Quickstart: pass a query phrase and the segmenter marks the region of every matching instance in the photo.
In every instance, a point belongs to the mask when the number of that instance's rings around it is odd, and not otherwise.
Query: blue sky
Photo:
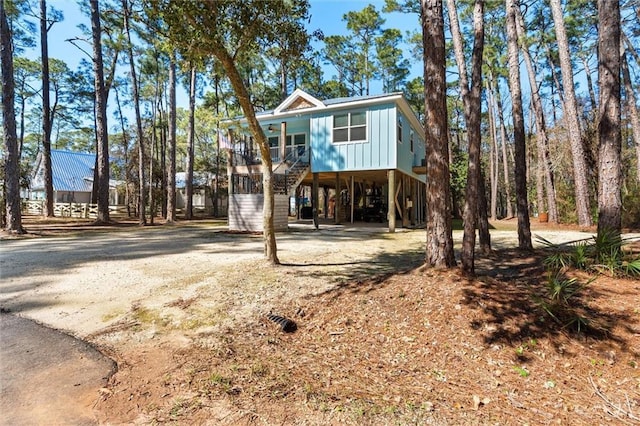
[[[64,15],[64,21],[55,24],[49,32],[49,57],[64,60],[72,70],[77,68],[82,58],[88,59],[85,53],[66,40],[83,36],[82,32],[78,26],[82,24],[90,28],[89,18],[82,13],[76,0],[48,0],[48,5],[62,11]],[[341,18],[346,12],[363,10],[367,5],[372,4],[380,11],[384,5],[384,0],[311,0],[311,18],[308,28],[310,32],[319,29],[326,35],[343,34],[347,33],[346,24]],[[382,28],[397,28],[403,31],[418,29],[419,22],[417,16],[395,13],[382,15],[387,21]],[[27,53],[29,57],[36,58],[40,57],[40,48],[39,46]],[[325,71],[325,78],[329,80],[336,71],[328,65]],[[180,106],[186,107],[187,101],[183,93],[178,99]],[[421,73],[421,66],[418,65],[413,73]],[[86,51],[91,51],[91,44],[85,44]],[[372,90],[376,91],[375,85]]]

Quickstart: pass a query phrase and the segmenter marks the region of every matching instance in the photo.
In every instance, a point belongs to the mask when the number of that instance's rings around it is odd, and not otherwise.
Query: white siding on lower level
[[[263,231],[263,214],[264,194],[231,194],[229,197],[229,209],[228,214],[229,230],[236,231],[247,231],[258,232]],[[288,227],[289,196],[281,194],[276,194],[274,201],[274,226],[276,231],[286,231]]]

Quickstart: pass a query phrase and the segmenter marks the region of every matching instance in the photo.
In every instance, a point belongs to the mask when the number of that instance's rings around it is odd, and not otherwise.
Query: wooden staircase
[[[303,180],[310,171],[310,164],[302,161],[297,161],[292,165],[283,173],[274,173],[274,192],[278,194],[290,194],[294,193],[295,189]]]

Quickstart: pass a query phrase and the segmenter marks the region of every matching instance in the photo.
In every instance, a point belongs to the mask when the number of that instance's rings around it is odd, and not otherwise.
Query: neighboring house
[[[52,175],[54,203],[90,203],[93,184],[95,161],[95,154],[90,154],[59,150],[51,150]],[[29,195],[30,200],[45,200],[44,167],[42,152],[37,157],[30,186]],[[116,186],[118,181],[110,180],[109,199],[109,205],[120,205],[121,201]]]
[[[398,219],[402,226],[415,226],[424,223],[426,205],[424,196],[426,177],[424,131],[420,122],[401,93],[333,99],[322,101],[298,89],[272,111],[258,113],[257,118],[265,132],[271,149],[271,156],[274,164],[275,224],[277,230],[286,229],[289,197],[295,196],[297,188],[304,185],[319,188],[310,194],[320,212],[326,217],[333,217],[336,222],[377,219],[389,220],[389,230],[394,231]],[[245,118],[231,126],[228,146],[231,150],[229,166],[229,225],[231,230],[262,230],[262,186],[259,151],[250,136]]]
[[[214,206],[216,183],[215,181],[216,177],[215,173],[201,172],[194,172],[193,179],[193,183],[192,204],[194,211],[210,214],[214,213]],[[186,172],[176,172],[176,209],[184,209],[186,206]],[[218,196],[218,214],[222,215],[226,214],[227,205],[226,192],[226,175],[219,185],[220,194]]]

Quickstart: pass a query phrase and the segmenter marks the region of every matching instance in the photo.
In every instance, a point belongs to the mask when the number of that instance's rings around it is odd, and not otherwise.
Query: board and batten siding
[[[349,110],[334,110],[330,113],[313,116],[310,128],[311,136],[312,168],[313,172],[331,172],[393,169],[397,168],[396,145],[396,109],[394,103],[390,103]],[[333,115],[337,113],[352,112],[357,112],[367,110],[367,140],[363,142],[355,142],[333,143]]]
[[[421,166],[426,154],[424,138],[423,140],[421,133],[411,125],[411,121],[401,112],[398,112],[397,118],[397,122],[402,122],[402,126],[403,130],[402,135],[402,140],[400,143],[396,138],[398,157],[397,169],[408,175],[413,175],[413,166]],[[411,151],[411,136],[413,132],[413,151]]]
[[[228,216],[229,230],[236,231],[244,231],[259,232],[263,231],[263,214],[264,194],[229,194]],[[276,231],[286,231],[288,228],[289,197],[285,194],[274,194],[274,227]]]

